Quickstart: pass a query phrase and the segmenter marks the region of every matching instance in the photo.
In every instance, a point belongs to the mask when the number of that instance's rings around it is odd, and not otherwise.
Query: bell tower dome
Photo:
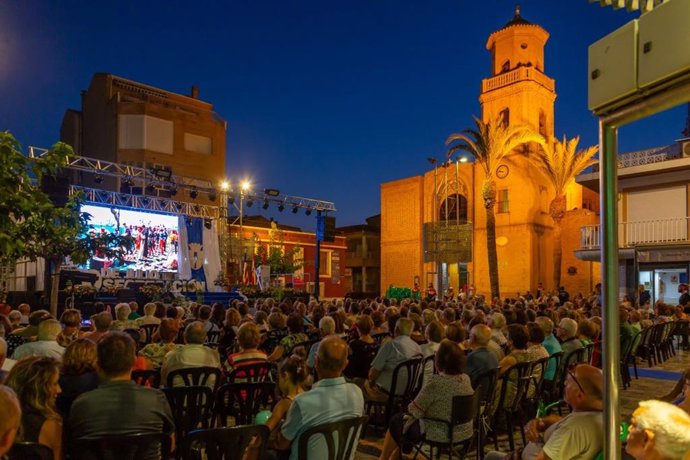
[[[483,80],[480,101],[482,108],[482,117],[484,121],[494,120],[499,116],[508,124],[527,124],[544,136],[553,136],[555,89],[555,81],[544,74],[544,48],[550,34],[542,27],[523,18],[517,4],[514,17],[503,27],[489,36],[486,47],[491,53],[491,76]]]

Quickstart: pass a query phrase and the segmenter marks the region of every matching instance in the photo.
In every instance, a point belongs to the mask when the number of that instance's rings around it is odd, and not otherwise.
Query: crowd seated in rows
[[[481,444],[487,435],[495,441],[502,428],[501,417],[515,417],[516,427],[524,426],[523,452],[510,454],[517,458],[570,458],[576,454],[590,459],[601,450],[601,374],[597,367],[601,353],[601,319],[596,297],[567,296],[560,295],[497,300],[488,305],[478,296],[440,302],[382,299],[363,301],[299,302],[259,299],[252,304],[236,301],[226,309],[222,304],[171,306],[155,303],[146,304],[140,317],[136,303],[115,305],[114,316],[107,305],[97,305],[89,327],[82,326],[80,311],[68,308],[57,321],[46,311],[15,310],[10,317],[0,316],[0,381],[14,388],[22,415],[12,409],[12,390],[0,387],[0,408],[10,416],[0,418],[0,454],[20,425],[18,440],[46,444],[58,458],[71,448],[69,442],[130,433],[125,427],[133,426],[135,431],[166,436],[178,454],[190,447],[178,442],[193,429],[253,422],[256,412],[238,413],[248,395],[262,395],[245,406],[273,411],[261,423],[267,427],[248,444],[246,459],[259,458],[268,446],[272,458],[298,458],[301,437],[330,422],[363,423],[361,416],[369,414],[369,423],[385,429],[382,458],[397,458],[417,441],[441,444],[449,442],[447,422],[457,411],[453,396],[478,399],[487,408],[504,391],[503,405],[480,415],[465,411],[466,420],[453,428],[453,443],[477,436]],[[658,305],[653,310],[637,309],[626,303],[621,305],[621,345],[644,356],[658,344],[639,342],[639,334],[650,326],[665,333],[653,336],[665,341],[670,331],[664,321],[688,321],[685,311]],[[628,441],[628,453],[636,458],[667,458],[672,444],[678,442],[656,420],[639,414],[633,419],[636,429]],[[666,400],[676,399],[678,410],[687,412],[690,406],[689,371]],[[538,401],[555,402],[563,398],[566,404],[556,406],[559,413],[528,421]],[[194,394],[199,418],[191,424],[179,402]],[[316,459],[327,456],[324,441],[310,441],[307,446]],[[192,385],[187,375],[208,375],[201,387]],[[491,373],[502,375],[494,386],[485,384]],[[387,412],[382,420],[375,411],[382,406]],[[163,446],[155,446],[150,452],[154,457]]]

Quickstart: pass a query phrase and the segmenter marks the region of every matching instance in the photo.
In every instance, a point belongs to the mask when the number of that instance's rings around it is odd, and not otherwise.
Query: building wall
[[[565,217],[562,222],[562,230],[563,254],[561,270],[561,283],[570,294],[579,293],[586,294],[593,291],[595,285],[601,281],[601,264],[596,262],[581,260],[576,257],[575,252],[580,246],[580,227],[588,225],[595,225],[599,223],[599,218],[598,214],[586,209],[575,209],[567,212]],[[576,271],[573,275],[567,272],[570,267],[574,267]]]
[[[416,275],[423,283],[425,278],[425,268],[423,262],[422,233],[422,224],[424,211],[423,204],[423,194],[425,183],[423,176],[418,176],[381,184],[381,292],[386,292],[389,286],[412,287]]]
[[[331,276],[321,275],[320,282],[324,284],[324,297],[331,298],[343,298],[346,292],[346,287],[344,278],[346,250],[346,240],[344,236],[336,236],[334,242],[321,242],[320,251],[328,251],[333,253],[331,262],[337,265],[337,267],[331,266]],[[304,263],[303,268],[304,275],[302,280],[294,279],[295,289],[306,290],[306,283],[315,281],[315,265],[316,245],[314,233],[285,230],[281,230],[282,239],[285,249],[289,250],[295,246],[300,246],[303,250]],[[271,229],[259,227],[255,227],[244,225],[243,230],[246,239],[255,237],[257,244],[267,246],[271,241],[276,242],[276,237],[271,235]],[[227,230],[232,233],[237,233],[238,226],[229,225]],[[322,259],[321,264],[325,264]]]
[[[174,174],[206,181],[215,186],[225,177],[225,165],[226,123],[215,114],[211,104],[198,99],[198,92],[189,96],[178,94],[108,74],[99,73],[94,75],[88,89],[82,93],[82,107],[80,113],[72,110],[66,112],[61,130],[61,138],[72,145],[77,146],[77,152],[84,156],[115,162],[132,164],[143,167],[151,167],[155,164],[169,167]],[[128,115],[141,115],[172,123],[172,149],[168,154],[145,148],[120,148],[120,133],[123,117]],[[188,150],[185,141],[185,133],[210,139],[211,153],[198,153]],[[87,186],[96,186],[92,176],[84,175],[80,184]],[[119,184],[107,179],[97,188],[118,188]],[[181,190],[176,199],[190,200],[189,190]],[[201,193],[197,201],[210,203]],[[82,125],[79,132],[77,124]],[[81,139],[75,138],[77,132]]]

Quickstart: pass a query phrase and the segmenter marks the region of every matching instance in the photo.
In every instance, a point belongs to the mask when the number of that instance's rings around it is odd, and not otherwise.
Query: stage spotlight
[[[134,185],[134,180],[133,182],[132,178],[126,178],[126,181],[125,179],[124,184],[128,187],[133,187]]]
[[[94,177],[94,182],[97,184],[99,184],[103,182],[103,175],[99,174],[96,174],[95,179]]]
[[[231,195],[228,196],[228,203],[230,204],[234,204],[235,202],[235,196],[231,194]]]
[[[313,211],[309,208],[305,211],[305,215],[308,216],[310,216],[312,212]]]
[[[149,202],[149,199],[145,197],[142,197],[140,201],[143,207],[144,207],[148,206]]]
[[[199,212],[200,214],[201,209],[199,205],[194,205],[193,208],[194,212],[198,214]]]
[[[204,227],[209,230],[212,228],[212,220],[208,218],[205,218],[204,221]]]
[[[155,187],[153,185],[149,184],[150,185],[147,185],[145,189],[147,194],[153,194],[155,190]]]
[[[178,211],[178,212],[182,210],[183,206],[183,204],[179,202],[176,202],[175,205]]]
[[[208,195],[209,200],[213,202],[214,201],[215,201],[217,197],[216,192],[215,190],[211,190]]]
[[[265,199],[263,204],[262,207],[265,211],[266,210],[269,208],[269,201]]]
[[[253,200],[250,198],[249,198],[246,203],[247,208],[248,207],[251,207],[253,204]]]
[[[282,203],[280,204],[279,204],[278,208],[277,208],[279,212],[282,212],[285,208],[285,207]]]
[[[189,193],[190,198],[195,199],[198,197],[198,191],[196,189],[192,189]]]
[[[173,185],[170,189],[170,195],[173,196],[177,195],[177,187]]]
[[[298,206],[294,206],[292,209],[292,213],[295,214],[297,213],[299,209]]]

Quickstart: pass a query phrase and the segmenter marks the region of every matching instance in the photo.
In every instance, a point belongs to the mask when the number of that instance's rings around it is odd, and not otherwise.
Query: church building
[[[422,175],[395,180],[381,185],[381,293],[391,286],[412,288],[416,282],[422,290],[431,283],[440,294],[452,286],[456,292],[465,285],[474,286],[475,292],[488,295],[490,291],[487,252],[486,216],[482,198],[483,169],[470,156],[457,153]],[[525,146],[508,155],[494,172],[497,193],[496,216],[496,238],[500,291],[503,297],[511,297],[529,290],[534,292],[541,283],[545,289],[551,289],[553,262],[552,219],[549,214],[549,205],[554,196],[553,187],[533,162],[534,146]],[[503,123],[527,125],[545,137],[554,137],[555,81],[545,73],[544,48],[550,35],[544,28],[523,18],[518,7],[512,20],[489,36],[486,46],[491,56],[491,75],[483,80],[479,97],[481,108],[480,118],[485,122],[501,119]],[[572,292],[589,292],[599,280],[598,263],[579,260],[572,253],[578,246],[579,226],[597,222],[597,195],[573,182],[567,190],[567,215],[563,222],[563,249],[562,284]],[[469,129],[472,115],[467,114]],[[565,133],[570,138],[578,133]]]

